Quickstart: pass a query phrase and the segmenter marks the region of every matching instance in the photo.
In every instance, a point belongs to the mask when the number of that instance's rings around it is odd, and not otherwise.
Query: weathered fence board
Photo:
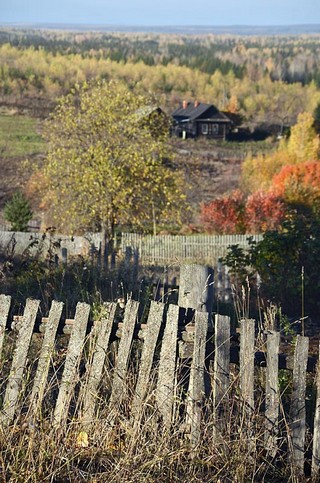
[[[8,381],[5,394],[2,410],[0,414],[0,421],[3,425],[7,425],[11,423],[14,417],[20,394],[23,377],[30,343],[39,306],[40,302],[37,300],[27,299],[23,317],[20,325],[15,348]]]
[[[33,383],[32,391],[29,406],[30,416],[35,417],[41,408],[44,393],[47,382],[47,378],[49,370],[50,361],[54,350],[55,340],[56,335],[63,308],[63,303],[59,302],[53,301],[51,307],[48,320],[46,324],[45,331],[37,368]]]
[[[228,420],[229,404],[230,374],[230,317],[217,314],[215,316],[215,325],[214,356],[214,364],[213,368],[214,372],[213,379],[213,407],[215,424],[215,428],[221,431],[225,429]]]
[[[279,353],[280,333],[272,331],[267,334],[267,357],[266,380],[266,400],[265,405],[266,429],[265,438],[267,450],[275,456],[277,449],[278,427],[279,407],[280,402],[279,391],[278,364],[279,365],[278,357]]]
[[[1,357],[5,331],[6,327],[7,320],[10,308],[11,302],[11,297],[6,295],[0,295],[0,357]]]
[[[176,359],[177,347],[177,335],[179,315],[179,306],[170,305],[167,312],[166,323],[162,343],[158,373],[158,378],[156,390],[156,397],[157,405],[165,426],[169,428],[172,422],[173,404],[175,384]]]
[[[127,369],[133,335],[138,313],[139,303],[132,300],[129,300],[126,305],[122,330],[122,334],[119,346],[118,353],[114,370],[114,373],[112,385],[112,390],[110,400],[110,406],[119,405],[122,401],[126,394],[126,379]]]
[[[254,407],[254,360],[255,350],[254,346],[255,342],[255,321],[252,319],[243,319],[241,322],[240,351],[240,383],[241,393],[245,409],[245,413],[249,416],[253,415]]]
[[[309,343],[309,338],[298,335],[297,337],[294,357],[293,380],[293,391],[290,412],[290,423],[292,435],[292,457],[294,466],[302,473],[304,468],[304,454],[306,423],[306,406],[305,402],[306,384],[306,374]]]
[[[80,361],[84,343],[90,310],[90,305],[83,303],[77,303],[75,318],[71,333],[66,356],[65,363],[56,404],[53,417],[53,425],[57,428],[64,423],[67,418],[70,403],[75,386],[79,378],[77,375],[78,367]]]
[[[206,343],[206,339],[208,328],[208,314],[205,312],[200,312],[196,311],[195,318],[194,346],[190,374],[188,394],[187,413],[187,422],[190,426],[190,434],[191,444],[194,448],[200,441],[200,433],[202,409],[205,393],[204,378]]]
[[[149,387],[150,375],[154,357],[154,353],[162,322],[163,322],[164,304],[152,301],[151,304],[144,336],[144,341],[141,358],[139,373],[135,391],[135,394],[132,405],[132,416],[137,420]]]
[[[96,403],[98,398],[98,388],[102,377],[103,369],[107,355],[107,351],[115,315],[116,308],[116,304],[110,303],[105,305],[106,312],[101,320],[96,323],[92,335],[95,340],[93,342],[94,346],[92,360],[87,365],[87,375],[83,383],[81,394],[83,422],[84,425],[90,425],[94,419]]]

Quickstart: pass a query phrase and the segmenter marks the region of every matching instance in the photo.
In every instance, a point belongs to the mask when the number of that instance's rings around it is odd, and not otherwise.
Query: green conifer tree
[[[33,214],[28,201],[25,197],[21,192],[16,192],[13,196],[6,204],[3,212],[5,220],[11,223],[12,231],[27,231],[29,222],[32,218]]]

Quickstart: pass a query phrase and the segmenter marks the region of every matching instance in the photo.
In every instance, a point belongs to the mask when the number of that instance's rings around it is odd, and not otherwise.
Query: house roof
[[[171,114],[175,121],[180,122],[192,121],[203,120],[209,120],[217,122],[223,122],[228,123],[232,122],[227,116],[218,110],[215,106],[211,104],[201,103],[190,103],[190,102],[185,105],[182,105]]]

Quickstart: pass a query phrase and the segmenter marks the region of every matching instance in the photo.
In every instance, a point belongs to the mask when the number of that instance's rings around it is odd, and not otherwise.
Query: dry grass
[[[133,372],[129,373],[128,384],[128,397],[118,406],[110,408],[108,402],[112,377],[112,367],[106,367],[101,387],[100,398],[97,402],[96,420],[84,425],[81,412],[81,397],[71,400],[71,409],[67,423],[56,430],[52,424],[52,411],[63,355],[60,350],[55,362],[55,377],[51,376],[41,414],[35,419],[28,415],[28,387],[26,383],[26,395],[20,406],[22,412],[8,428],[0,428],[0,482],[97,482],[213,482],[228,483],[253,481],[284,482],[303,482],[292,470],[288,456],[285,431],[281,436],[279,453],[274,458],[266,451],[264,419],[260,413],[260,400],[253,414],[248,417],[248,413],[241,400],[238,384],[238,370],[234,367],[224,418],[218,425],[213,415],[211,395],[207,396],[203,409],[200,443],[195,446],[190,443],[189,429],[185,422],[185,387],[188,371],[180,367],[180,378],[175,400],[174,421],[170,429],[164,427],[155,403],[154,384],[150,384],[149,393],[140,408],[139,417],[133,420],[130,408],[136,377]],[[283,415],[279,426],[286,427],[286,419]],[[2,390],[6,382],[3,378]],[[155,370],[153,380],[157,377]]]

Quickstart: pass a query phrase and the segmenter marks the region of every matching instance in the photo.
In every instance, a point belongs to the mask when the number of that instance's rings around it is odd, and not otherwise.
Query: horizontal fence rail
[[[314,478],[319,477],[320,459],[319,409],[320,405],[318,359],[308,355],[309,338],[298,335],[288,354],[280,354],[280,334],[274,330],[258,332],[255,320],[249,319],[240,320],[240,334],[231,334],[229,316],[213,315],[196,310],[190,323],[186,318],[186,308],[153,301],[148,310],[136,301],[128,300],[122,315],[115,303],[106,303],[98,320],[91,320],[91,309],[88,304],[78,303],[74,319],[62,319],[63,303],[53,302],[48,318],[39,315],[39,301],[27,299],[23,315],[10,316],[11,297],[0,295],[0,420],[4,428],[23,420],[36,427],[38,418],[48,418],[56,429],[64,432],[69,424],[79,424],[79,430],[88,431],[102,413],[106,424],[115,425],[118,418],[127,418],[127,424],[135,428],[152,416],[157,418],[159,427],[170,431],[173,426],[189,436],[191,448],[195,448],[210,430],[217,443],[226,437],[232,425],[233,435],[247,436],[250,452],[255,453],[257,445],[264,446],[265,458],[273,462],[286,450],[298,472],[304,473],[306,437],[313,454],[308,456]],[[306,413],[307,371],[312,371],[315,398],[313,409]],[[280,367],[291,368],[290,397],[281,385],[279,374]],[[34,348],[34,336],[40,347]]]

